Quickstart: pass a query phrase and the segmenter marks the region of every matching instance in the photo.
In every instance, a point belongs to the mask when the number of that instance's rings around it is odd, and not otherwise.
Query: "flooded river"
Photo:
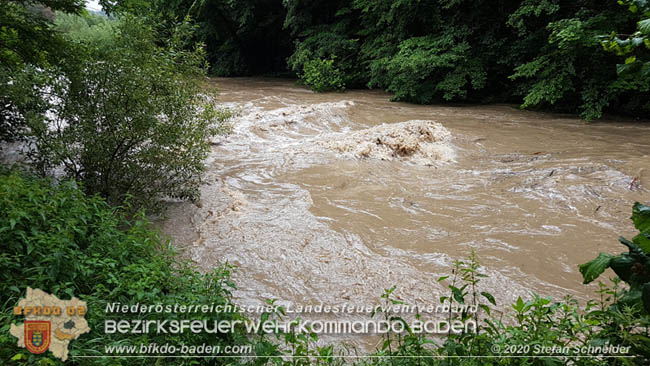
[[[571,294],[583,300],[593,297],[594,286],[583,286],[577,265],[595,257],[600,251],[618,253],[625,248],[617,243],[618,235],[633,236],[635,231],[629,218],[634,201],[650,202],[650,125],[605,120],[590,124],[572,117],[523,111],[509,106],[422,106],[390,102],[387,93],[374,91],[317,94],[282,79],[214,79],[222,104],[238,111],[231,135],[213,140],[199,206],[187,203],[173,205],[163,226],[181,252],[207,270],[227,261],[237,266],[235,299],[242,304],[257,304],[274,297],[286,304],[376,304],[383,289],[396,285],[396,293],[409,304],[438,304],[438,298],[446,293],[436,279],[449,273],[454,261],[475,252],[488,275],[481,288],[494,294],[499,304],[511,303],[518,296],[534,292],[559,298]]]

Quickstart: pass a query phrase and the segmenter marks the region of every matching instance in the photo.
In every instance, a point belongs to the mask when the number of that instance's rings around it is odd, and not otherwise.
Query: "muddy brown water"
[[[474,250],[489,277],[482,281],[481,288],[494,294],[501,305],[534,292],[558,298],[571,294],[583,301],[594,297],[595,286],[583,286],[577,266],[595,257],[600,251],[618,253],[624,248],[616,242],[619,235],[631,237],[635,231],[629,218],[634,201],[650,202],[650,124],[610,121],[589,124],[572,117],[518,110],[512,106],[422,106],[391,102],[387,93],[374,91],[316,94],[285,80],[237,78],[212,80],[224,105],[239,111],[233,122],[234,133],[214,141],[207,165],[200,207],[187,203],[173,204],[163,227],[183,253],[207,271],[226,261],[237,266],[235,300],[243,304],[259,304],[268,298],[277,298],[284,304],[377,304],[383,289],[396,285],[396,294],[410,304],[436,304],[446,290],[435,279],[449,273],[455,260],[464,259]],[[357,145],[381,146],[381,130],[414,119],[424,124],[438,122],[449,135],[442,142],[443,153],[426,156],[425,164],[405,154],[377,155],[354,152]],[[346,145],[352,153],[327,147]],[[425,146],[427,141],[414,141],[417,146]],[[346,139],[356,133],[357,139]]]

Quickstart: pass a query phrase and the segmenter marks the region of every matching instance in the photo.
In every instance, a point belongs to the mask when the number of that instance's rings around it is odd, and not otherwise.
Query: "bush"
[[[321,92],[344,89],[343,76],[339,69],[334,66],[334,58],[328,59],[313,59],[306,62],[303,69],[300,79],[303,83],[309,86],[316,92]]]
[[[389,91],[395,93],[393,99],[425,104],[438,100],[462,100],[467,97],[468,89],[480,89],[484,87],[486,82],[486,70],[470,54],[471,48],[468,43],[456,41],[452,35],[446,34],[439,37],[423,37],[411,38],[400,43],[399,52],[391,57],[384,57],[371,63],[371,77],[369,85],[385,87]]]
[[[612,365],[646,365],[650,357],[648,353],[649,339],[646,332],[650,318],[636,314],[628,308],[617,307],[623,292],[619,286],[619,281],[614,281],[614,287],[610,289],[601,284],[599,292],[601,301],[590,301],[584,307],[570,297],[557,301],[533,294],[532,298],[526,301],[519,297],[509,312],[492,313],[497,302],[491,294],[480,291],[480,279],[484,277],[473,254],[468,261],[457,261],[451,276],[443,276],[438,282],[448,282],[449,293],[441,298],[441,304],[450,304],[450,309],[460,308],[464,305],[477,305],[480,310],[476,312],[449,313],[449,319],[474,320],[479,326],[476,332],[449,333],[438,338],[430,338],[409,329],[403,334],[387,333],[381,346],[367,364],[376,365],[431,365],[576,365],[593,366],[605,364]],[[616,352],[605,359],[597,356],[607,356],[608,352],[596,353],[584,352],[589,347],[595,348],[609,345],[629,347],[629,353],[617,354],[625,357],[616,358]],[[393,288],[387,290],[382,297],[387,304],[403,304],[393,293]],[[387,319],[402,320],[387,314],[383,314]]]
[[[160,208],[160,198],[196,199],[204,160],[209,150],[208,138],[213,134],[224,131],[229,113],[215,108],[214,97],[202,93],[201,81],[206,69],[203,49],[199,46],[190,51],[183,50],[183,39],[191,30],[187,24],[179,26],[163,46],[158,45],[154,30],[144,22],[132,17],[127,17],[112,26],[101,23],[94,27],[80,27],[78,31],[67,34],[71,50],[63,67],[48,71],[53,73],[47,96],[51,109],[42,122],[32,126],[35,146],[31,157],[41,173],[46,174],[62,168],[66,176],[82,183],[85,191],[90,194],[99,193],[112,204],[121,204],[129,194],[135,196],[131,203],[137,207]]]
[[[303,76],[308,62],[313,67],[327,60],[335,60],[333,64],[337,70],[337,76],[340,80],[340,87],[335,85],[335,89],[365,87],[366,83],[364,65],[358,61],[359,47],[359,40],[350,37],[347,33],[349,26],[345,20],[331,24],[328,23],[332,20],[324,20],[326,24],[315,26],[307,32],[300,33],[300,38],[295,43],[295,50],[287,60],[287,67],[298,76]],[[300,1],[289,0],[284,3],[290,10],[286,20],[285,27],[292,29],[300,27],[302,15],[298,9],[304,7],[331,8],[335,2],[306,4]],[[323,16],[327,19],[327,15],[322,13],[323,9],[313,9],[319,16]],[[311,20],[318,22],[320,20],[313,19]]]
[[[151,227],[143,215],[137,215],[134,220],[126,221],[122,208],[113,208],[98,196],[88,197],[72,182],[68,181],[55,185],[52,181],[30,177],[14,172],[0,175],[0,258],[0,364],[10,364],[9,359],[21,354],[22,363],[46,365],[62,364],[50,354],[34,355],[16,345],[16,339],[9,334],[10,323],[21,323],[23,319],[12,316],[13,307],[25,293],[26,287],[39,288],[65,300],[74,295],[87,302],[88,312],[86,317],[92,330],[69,345],[70,354],[97,355],[105,354],[104,346],[125,344],[125,336],[104,334],[104,320],[112,317],[104,313],[106,305],[111,302],[153,304],[230,304],[230,292],[229,267],[221,267],[206,275],[201,274],[187,264],[176,261],[172,250]],[[126,341],[163,344],[167,342],[219,345],[245,344],[248,340],[242,329],[232,334],[193,334],[159,335],[155,333],[126,337]],[[143,360],[131,359],[71,359],[65,364],[108,364],[117,365],[140,364]],[[238,313],[202,313],[192,317],[214,320],[240,318]],[[120,314],[119,317],[129,320],[144,317],[137,314]],[[173,365],[194,364],[192,360],[173,359]],[[153,318],[173,316],[153,314]],[[146,314],[147,319],[152,319],[152,314]],[[45,362],[45,357],[54,362]]]

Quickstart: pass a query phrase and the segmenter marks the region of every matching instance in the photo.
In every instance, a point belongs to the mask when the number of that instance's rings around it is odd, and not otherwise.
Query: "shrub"
[[[247,337],[242,329],[232,334],[200,334],[188,333],[169,335],[150,334],[125,336],[104,334],[104,320],[112,317],[105,313],[106,304],[114,302],[125,304],[226,304],[230,302],[230,289],[234,286],[229,279],[230,267],[221,267],[206,275],[201,274],[187,264],[176,261],[171,247],[152,229],[142,214],[130,221],[126,220],[123,209],[111,207],[99,196],[87,197],[71,180],[55,184],[50,180],[38,179],[15,172],[0,175],[0,258],[0,364],[11,364],[8,360],[16,356],[22,363],[46,365],[61,364],[50,355],[32,355],[24,349],[16,347],[16,339],[8,333],[10,324],[23,322],[12,314],[13,306],[24,296],[26,287],[39,288],[65,300],[74,295],[87,302],[88,312],[86,316],[92,331],[69,344],[70,354],[97,355],[105,354],[104,346],[129,343],[159,343],[229,345],[247,343]],[[65,364],[110,364],[115,365],[142,364],[142,359],[71,359]],[[198,319],[218,320],[240,318],[239,313],[201,313],[192,316]],[[173,318],[176,314],[120,314],[119,318],[132,319],[166,317]],[[172,359],[175,365],[195,364],[193,360]],[[222,362],[213,358],[214,363]]]
[[[96,27],[82,28],[79,32],[68,35],[72,51],[61,68],[49,71],[54,74],[47,96],[51,109],[42,122],[32,126],[35,146],[31,157],[40,172],[48,174],[57,169],[62,169],[67,177],[83,183],[83,189],[90,194],[99,193],[112,204],[121,204],[129,193],[134,196],[132,205],[160,208],[160,198],[196,199],[204,160],[209,150],[208,136],[224,130],[228,112],[216,109],[213,97],[202,93],[200,81],[205,74],[204,52],[200,46],[190,51],[184,51],[182,41],[190,30],[187,25],[179,26],[163,46],[158,45],[155,33],[145,22],[132,17],[127,17],[111,27],[101,23]]]
[[[304,63],[303,72],[300,79],[303,83],[309,86],[316,92],[321,92],[344,89],[343,76],[339,69],[334,66],[334,59],[320,59],[316,58],[308,61]]]
[[[480,89],[485,86],[487,75],[485,70],[471,55],[471,48],[468,43],[456,41],[452,35],[444,34],[438,37],[416,37],[405,40],[399,44],[399,52],[391,57],[385,57],[371,62],[370,67],[372,76],[369,85],[385,87],[389,91],[395,93],[393,99],[419,103],[430,103],[436,100],[461,100],[467,98],[468,89]]]
[[[408,329],[404,334],[385,333],[382,345],[366,364],[377,365],[544,365],[576,365],[593,366],[605,364],[612,365],[645,365],[648,361],[648,337],[644,333],[649,323],[649,318],[615,306],[621,297],[618,281],[614,281],[614,287],[610,289],[601,284],[599,292],[601,301],[590,301],[583,307],[574,299],[568,297],[559,302],[533,294],[529,300],[518,298],[509,311],[491,313],[496,302],[491,294],[480,291],[480,279],[484,277],[476,259],[473,255],[466,261],[457,261],[451,275],[438,279],[448,283],[449,294],[440,298],[441,303],[462,309],[462,305],[477,305],[480,310],[476,312],[449,313],[449,319],[474,320],[479,326],[476,332],[449,333],[433,339]],[[606,359],[600,357],[608,353],[588,353],[583,350],[607,345],[630,347],[630,351],[618,358],[613,355]],[[393,293],[393,288],[387,290],[382,297],[387,304],[404,304]],[[402,320],[388,314],[384,314],[387,319]]]

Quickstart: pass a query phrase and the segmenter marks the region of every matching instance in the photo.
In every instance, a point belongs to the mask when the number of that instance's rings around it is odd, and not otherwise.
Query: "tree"
[[[278,73],[286,70],[286,59],[291,53],[291,40],[288,35],[282,28],[286,13],[282,5],[283,0],[173,0],[101,0],[100,2],[110,13],[121,14],[128,13],[155,18],[161,27],[168,27],[189,15],[198,26],[193,40],[205,43],[206,54],[211,65],[211,73],[221,76],[236,76],[256,74]]]
[[[519,103],[522,107],[581,114],[587,120],[598,118],[607,111],[643,116],[650,110],[647,71],[648,50],[645,46],[649,27],[647,0],[620,0],[631,12],[620,6],[617,1],[577,0],[441,0],[427,1],[405,0],[261,0],[228,1],[224,0],[103,0],[110,10],[142,14],[161,14],[164,25],[190,14],[199,26],[196,39],[205,42],[213,73],[222,76],[291,72],[303,83],[318,91],[360,87],[381,88],[394,94],[393,99],[418,103],[454,101]],[[619,32],[605,38],[606,50],[625,53],[627,64],[613,53],[604,51],[598,36],[610,33],[613,28]]]
[[[609,35],[601,36],[601,42],[604,49],[624,59],[623,63],[617,64],[616,68],[618,76],[617,80],[612,84],[612,88],[627,91],[631,90],[645,93],[627,101],[633,107],[640,108],[650,113],[650,100],[647,96],[650,89],[650,5],[647,1],[627,0],[620,1],[621,5],[626,6],[636,22],[637,27],[629,34],[613,32]]]
[[[208,137],[224,128],[228,113],[216,109],[214,99],[202,90],[201,81],[207,66],[204,60],[205,54],[201,44],[192,50],[184,50],[180,47],[192,29],[187,22],[179,25],[164,45],[157,45],[155,33],[146,22],[127,15],[111,27],[101,26],[82,30],[85,34],[68,34],[71,50],[62,66],[49,72],[61,76],[50,78],[51,109],[40,124],[32,126],[35,148],[30,156],[42,174],[48,174],[57,169],[62,169],[67,176],[83,184],[83,189],[90,194],[99,193],[114,205],[123,202],[130,193],[136,207],[143,206],[158,208],[160,198],[196,199],[204,160],[209,150]]]

